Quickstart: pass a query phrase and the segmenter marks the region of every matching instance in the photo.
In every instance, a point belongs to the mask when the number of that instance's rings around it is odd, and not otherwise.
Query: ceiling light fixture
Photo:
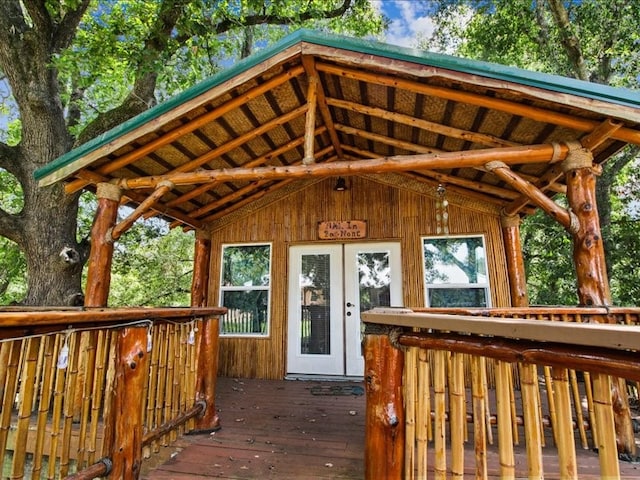
[[[345,179],[342,177],[338,177],[336,184],[334,187],[334,190],[337,191],[343,191],[347,190],[347,187]]]

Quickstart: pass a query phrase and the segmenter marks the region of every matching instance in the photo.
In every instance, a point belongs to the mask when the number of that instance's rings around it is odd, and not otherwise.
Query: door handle
[[[346,305],[346,307],[351,307],[355,306],[355,305],[349,302],[347,302]]]

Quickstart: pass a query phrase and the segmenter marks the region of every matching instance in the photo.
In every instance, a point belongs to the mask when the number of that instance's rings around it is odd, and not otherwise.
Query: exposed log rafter
[[[304,143],[306,137],[303,136],[291,141],[279,148],[245,164],[245,168],[250,168],[260,166],[265,164],[271,160],[276,158],[298,147]],[[192,199],[213,189],[213,188],[220,183],[215,181],[200,186],[166,203],[168,207],[176,206]],[[327,126],[321,126],[316,129],[314,133],[315,136],[320,135],[327,131]]]
[[[138,148],[99,168],[97,172],[103,175],[109,174],[142,158],[147,155],[216,119],[221,117],[226,113],[245,104],[251,100],[303,73],[303,68],[299,66],[277,76],[245,93],[241,96],[233,99],[223,105],[188,122],[162,135],[156,139]],[[76,180],[66,184],[65,191],[70,194],[78,191],[85,187],[88,183],[81,180]]]
[[[512,115],[520,115],[540,122],[553,124],[581,131],[590,132],[597,128],[600,122],[528,105],[518,103],[506,100],[439,86],[429,85],[402,78],[383,75],[379,73],[364,72],[351,68],[339,67],[318,62],[315,67],[320,71],[333,75],[349,78],[374,84],[399,88],[426,95],[488,108],[505,112]],[[621,127],[611,136],[615,139],[634,144],[640,144],[640,131],[625,127]]]
[[[380,108],[367,106],[353,102],[332,98],[328,98],[327,103],[331,106],[394,122],[421,129],[430,132],[461,140],[467,141],[489,147],[514,146],[520,145],[519,143],[506,140],[491,135],[479,133],[461,129],[399,113],[393,112]]]
[[[326,95],[318,73],[315,67],[315,62],[312,56],[304,55],[302,57],[302,62],[308,77],[312,77],[317,79],[317,105],[323,120],[324,124],[328,129],[329,135],[334,148],[337,153],[339,159],[343,159],[342,145],[334,128],[334,121],[328,106]]]

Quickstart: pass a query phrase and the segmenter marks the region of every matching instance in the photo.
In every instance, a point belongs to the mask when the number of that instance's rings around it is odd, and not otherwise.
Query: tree
[[[598,83],[635,88],[640,87],[640,15],[640,3],[623,0],[443,0],[435,7],[434,14],[438,21],[437,33],[422,46],[449,51],[454,44],[456,53],[464,56],[567,76]],[[628,253],[634,250],[623,247],[625,241],[636,241],[633,235],[621,235],[635,222],[630,220],[621,203],[615,201],[621,172],[638,156],[638,148],[628,148],[607,162],[597,184],[597,201],[609,276],[612,280],[612,292],[614,303],[621,302],[639,304],[640,296],[630,296],[624,285],[638,279],[634,271],[627,281],[621,280],[620,274],[631,274],[631,268],[618,270],[618,266],[629,262]],[[568,276],[570,264],[545,264],[543,269],[538,267],[550,243],[563,254],[556,257],[570,258],[570,243],[563,232],[552,220],[537,214],[523,223],[527,268],[532,289],[530,297],[532,303],[558,303],[575,301],[575,295],[567,292],[564,285],[559,285],[559,275]],[[626,230],[614,224],[615,221],[626,223]]]
[[[0,235],[13,242],[24,253],[28,286],[24,304],[65,305],[82,302],[81,277],[89,246],[77,233],[78,195],[66,195],[61,184],[39,189],[33,177],[33,172],[78,145],[138,114],[159,101],[229,64],[243,41],[253,38],[253,45],[271,40],[287,31],[305,25],[350,32],[359,35],[379,31],[383,22],[367,0],[313,0],[306,2],[280,0],[267,3],[255,0],[218,1],[211,0],[4,0],[0,4],[0,96],[4,91],[4,122],[16,129],[16,140],[12,144],[7,136],[0,138],[0,171],[12,175],[23,191],[21,210],[13,211],[0,204]]]

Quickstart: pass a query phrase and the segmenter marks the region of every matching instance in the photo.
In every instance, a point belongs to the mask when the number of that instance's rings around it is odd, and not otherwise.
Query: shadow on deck
[[[223,428],[213,435],[184,436],[172,450],[174,456],[161,465],[146,464],[144,478],[152,480],[158,479],[189,480],[202,478],[245,479],[364,479],[364,445],[365,399],[362,383],[247,380],[220,378],[218,382],[217,404]],[[580,478],[600,478],[597,453],[576,447]],[[558,478],[557,452],[553,446],[544,448],[545,479]],[[497,445],[491,445],[487,453],[490,478],[499,478]],[[524,445],[515,447],[517,477],[527,477]],[[640,478],[640,464],[620,462],[621,478]],[[468,468],[464,475],[473,478],[473,441],[467,443],[466,455]]]

